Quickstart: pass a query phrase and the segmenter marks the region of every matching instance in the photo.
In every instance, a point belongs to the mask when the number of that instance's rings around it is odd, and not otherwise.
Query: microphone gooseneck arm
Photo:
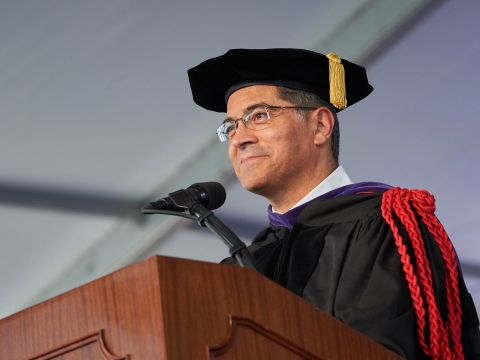
[[[182,217],[193,220],[197,220],[197,217],[193,215],[183,212],[174,211],[170,210],[150,209],[150,208],[143,207],[141,210],[142,213],[146,215],[158,214],[165,215],[171,215],[175,216]]]
[[[215,216],[213,212],[207,209],[201,203],[193,203],[189,208],[189,212],[197,217],[197,222],[202,226],[208,227],[216,236],[220,238],[229,249],[230,255],[237,260],[240,266],[253,269],[263,275],[263,271],[259,264],[247,248],[245,243],[243,243],[233,231],[225,224],[221,220]]]
[[[229,248],[230,255],[237,260],[240,266],[250,268],[263,275],[263,270],[245,245],[231,229],[219,219],[215,216],[213,212],[204,207],[200,202],[192,202],[188,204],[186,212],[182,212],[169,210],[153,209],[148,206],[144,206],[140,211],[144,214],[159,214],[179,216],[182,217],[197,221],[201,226],[209,228],[216,236],[220,238],[225,245]]]

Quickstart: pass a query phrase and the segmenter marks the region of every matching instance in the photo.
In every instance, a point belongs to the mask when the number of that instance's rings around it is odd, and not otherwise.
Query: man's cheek
[[[233,149],[229,149],[228,151],[228,155],[231,162],[235,167],[236,157],[236,153]]]

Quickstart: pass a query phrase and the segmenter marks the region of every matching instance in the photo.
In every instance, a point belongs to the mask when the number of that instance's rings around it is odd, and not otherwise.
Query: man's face
[[[253,130],[246,128],[243,122],[239,120],[237,132],[229,141],[229,156],[237,176],[244,187],[248,190],[268,198],[274,196],[280,192],[287,192],[290,188],[303,183],[311,176],[311,166],[314,161],[315,153],[314,137],[316,128],[314,122],[309,119],[307,113],[307,122],[299,121],[293,109],[284,109],[276,116],[271,117],[269,126],[260,130]],[[278,97],[276,87],[263,85],[256,85],[237,90],[229,97],[227,105],[227,118],[237,119],[244,116],[248,107],[253,105],[262,103],[272,106],[292,106],[293,104]]]

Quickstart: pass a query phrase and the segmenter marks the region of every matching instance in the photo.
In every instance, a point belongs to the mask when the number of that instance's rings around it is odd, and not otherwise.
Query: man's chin
[[[256,194],[261,196],[265,196],[268,187],[266,182],[254,181],[250,181],[246,179],[242,181],[243,180],[239,179],[243,187],[248,191]]]

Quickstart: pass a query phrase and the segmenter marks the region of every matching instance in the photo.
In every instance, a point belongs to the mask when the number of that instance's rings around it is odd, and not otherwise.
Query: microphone
[[[168,196],[148,204],[141,209],[141,212],[145,214],[164,214],[185,217],[196,221],[202,226],[207,227],[226,244],[232,257],[236,259],[241,266],[251,268],[263,275],[263,270],[242,241],[219,219],[214,214],[211,210],[216,209],[223,205],[226,199],[226,193],[224,187],[220,184],[216,182],[208,182],[204,183],[196,183],[187,188],[170,193]]]
[[[192,202],[200,202],[207,210],[213,210],[222,206],[225,202],[226,196],[225,188],[218,182],[207,182],[203,183],[196,183],[190,186],[186,189],[182,189],[171,193],[166,197],[150,203],[143,207],[143,209],[167,210],[180,211],[186,211]]]

